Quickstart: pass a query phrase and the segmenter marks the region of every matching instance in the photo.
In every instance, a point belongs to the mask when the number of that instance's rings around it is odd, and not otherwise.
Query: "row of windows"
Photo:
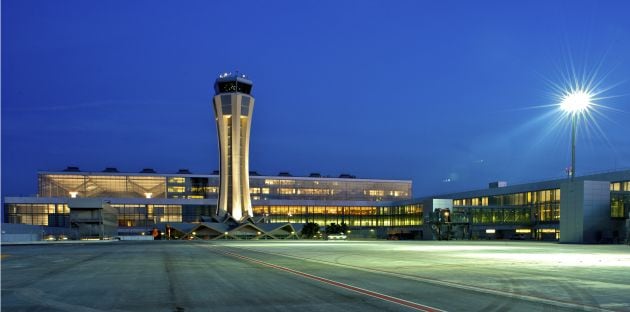
[[[166,196],[165,191],[165,177],[139,176],[120,176],[78,175],[46,174],[40,174],[38,178],[38,194],[42,197],[144,197],[163,198]],[[146,194],[152,194],[148,197]]]
[[[418,204],[391,207],[357,206],[253,206],[254,215],[260,215],[265,216],[268,222],[287,222],[300,223],[313,222],[323,225],[334,223],[345,223],[350,226],[405,226],[422,225],[423,219],[422,205]]]
[[[39,197],[77,197],[156,198],[193,198],[216,198],[219,190],[219,177],[190,177],[120,176],[108,176],[72,174],[39,174]],[[250,195],[260,195],[255,199],[318,199],[341,200],[363,200],[374,201],[407,199],[411,197],[411,182],[400,182],[356,180],[352,181],[283,179],[267,179],[252,177],[250,181]]]
[[[472,224],[528,224],[554,222],[558,222],[560,218],[560,209],[558,204],[541,204],[532,209],[528,208],[471,208],[470,213]]]
[[[624,181],[620,182],[614,182],[610,184],[610,190],[613,191],[623,191],[630,192],[630,181]]]
[[[5,206],[8,214],[68,214],[71,212],[67,204],[8,204]]]
[[[518,206],[532,204],[552,202],[556,202],[560,201],[560,189],[551,189],[549,190],[544,190],[511,194],[490,196],[456,199],[452,202],[454,206]]]
[[[362,206],[289,206],[281,205],[265,206],[267,205],[253,207],[253,211],[255,215],[262,215],[266,216],[273,215],[285,215],[289,216],[304,215],[348,215],[355,216],[372,215],[377,216],[417,214],[421,214],[423,209],[421,204],[413,204],[411,205],[407,205],[388,207]]]
[[[452,202],[454,206],[506,206],[515,205],[513,206],[551,202],[556,202],[560,201],[560,189],[550,189],[531,192],[527,192],[502,195],[456,199]],[[610,191],[623,191],[630,192],[630,181],[623,181],[619,182],[614,182],[610,183]]]

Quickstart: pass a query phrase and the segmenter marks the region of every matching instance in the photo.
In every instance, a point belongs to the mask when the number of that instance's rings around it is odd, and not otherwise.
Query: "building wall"
[[[109,203],[103,199],[91,198],[77,198],[69,200],[68,205],[70,209],[70,219],[71,227],[77,229],[81,238],[104,238],[117,236],[118,228],[118,217],[117,210],[111,207]]]
[[[561,187],[563,195],[561,204],[564,208],[560,223],[560,242],[567,243],[595,243],[604,242],[609,239],[612,243],[612,233],[613,221],[610,215],[610,183],[599,181],[581,181],[564,182]]]
[[[315,222],[321,225],[343,222],[353,227],[376,228],[375,232],[382,233],[382,229],[393,229],[406,228],[423,230],[425,240],[431,227],[430,213],[436,200],[452,201],[452,222],[460,225],[461,238],[520,239],[544,239],[577,242],[605,241],[620,242],[628,237],[630,198],[630,170],[575,179],[587,186],[588,192],[574,197],[560,186],[568,180],[554,180],[507,187],[473,191],[398,201],[374,200],[373,196],[365,196],[364,200],[300,199],[298,191],[319,186],[324,190],[335,188],[343,189],[342,182],[347,182],[359,195],[379,183],[400,183],[407,188],[412,184],[404,181],[284,177],[256,177],[260,188],[269,187],[270,191],[285,188],[292,188],[296,194],[292,199],[253,199],[254,217],[263,217],[269,222]],[[121,229],[140,230],[162,222],[202,222],[204,216],[211,216],[216,208],[216,199],[177,198],[111,197],[112,207],[118,210],[118,224]],[[67,223],[69,197],[5,197],[5,218],[6,222],[58,226]],[[184,185],[184,190],[194,184],[201,187],[214,176],[169,175],[164,177],[166,185]],[[565,210],[560,214],[560,207],[577,207]],[[83,179],[91,178],[89,173]],[[332,184],[317,183],[323,181]],[[594,186],[598,191],[591,191]]]
[[[70,197],[73,192],[77,197],[100,198],[173,198],[194,199],[217,198],[219,187],[219,175],[198,175],[176,174],[169,175],[149,174],[73,172],[43,172],[38,174],[38,196],[43,197]],[[249,180],[250,190],[252,200],[274,200],[278,199],[297,200],[346,200],[369,201],[389,201],[411,199],[412,182],[404,180],[389,180],[367,179],[292,177],[268,176],[251,176]]]

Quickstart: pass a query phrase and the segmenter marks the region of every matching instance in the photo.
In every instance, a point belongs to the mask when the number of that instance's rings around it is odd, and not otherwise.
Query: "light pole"
[[[575,164],[576,160],[575,153],[575,141],[578,115],[583,113],[589,109],[589,107],[592,103],[592,95],[587,91],[580,89],[576,90],[569,90],[563,95],[560,107],[571,119],[571,157],[570,180],[573,181],[575,174]]]
[[[571,122],[572,124],[571,129],[572,127],[571,136],[571,163],[570,178],[572,182],[574,180],[575,172],[575,161],[576,163],[575,154],[575,144],[576,124],[576,114],[571,114]]]

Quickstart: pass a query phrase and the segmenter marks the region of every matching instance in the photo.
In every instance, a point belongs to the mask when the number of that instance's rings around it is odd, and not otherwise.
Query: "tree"
[[[305,224],[301,231],[301,236],[304,238],[311,238],[317,234],[319,230],[319,225],[316,223],[310,222]]]
[[[344,223],[346,222],[342,222],[340,226],[340,232],[338,233],[342,233],[346,234],[348,231],[348,226]]]
[[[331,224],[326,226],[325,231],[326,235],[335,234],[345,233],[344,228],[345,224],[344,224],[341,226],[335,223],[331,223]]]

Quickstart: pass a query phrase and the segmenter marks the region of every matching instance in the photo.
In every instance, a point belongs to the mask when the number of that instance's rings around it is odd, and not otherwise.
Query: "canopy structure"
[[[157,225],[158,229],[163,233],[167,239],[175,239],[188,240],[192,239],[215,240],[244,240],[267,239],[299,239],[298,232],[293,224],[289,223],[251,223],[249,222],[237,224],[230,222],[210,222],[192,223],[177,222],[173,223],[161,223]]]

